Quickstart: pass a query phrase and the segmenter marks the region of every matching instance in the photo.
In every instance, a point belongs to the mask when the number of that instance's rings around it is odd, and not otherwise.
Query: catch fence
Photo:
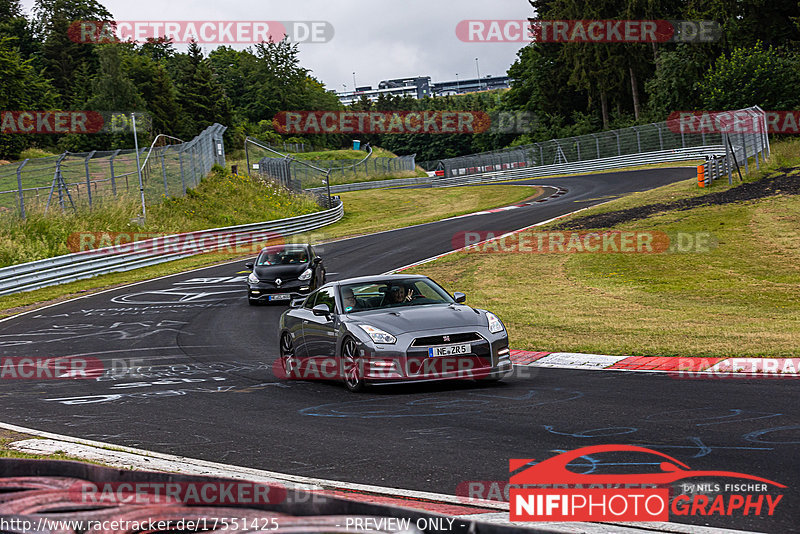
[[[91,207],[105,199],[126,195],[139,195],[138,165],[142,165],[142,183],[146,200],[150,202],[159,201],[166,197],[183,196],[188,188],[196,187],[214,164],[225,165],[225,155],[222,137],[227,127],[214,123],[189,142],[140,148],[138,155],[134,149],[76,153],[66,152],[56,156],[25,160],[0,166],[0,211],[15,212],[23,219],[31,210],[70,209]]]

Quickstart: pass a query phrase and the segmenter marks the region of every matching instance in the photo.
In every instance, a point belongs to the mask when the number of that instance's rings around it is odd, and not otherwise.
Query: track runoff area
[[[404,499],[455,516],[508,522],[511,477],[525,476],[530,466],[593,446],[640,447],[647,450],[592,450],[573,460],[569,469],[586,477],[608,473],[641,476],[637,485],[672,477],[671,487],[685,498],[670,501],[666,521],[657,504],[664,494],[648,494],[651,521],[636,528],[698,530],[701,526],[782,533],[795,530],[799,464],[794,451],[799,425],[793,380],[681,380],[668,373],[614,372],[520,365],[504,383],[485,387],[465,380],[375,388],[354,396],[332,381],[288,381],[277,378],[272,370],[278,354],[276,325],[284,306],[248,307],[243,283],[247,274],[242,260],[118,288],[42,308],[0,322],[3,356],[96,361],[101,373],[90,380],[61,379],[3,380],[4,424],[150,452],[189,465],[213,463],[223,469],[239,469],[332,488],[362,488],[360,498]],[[509,233],[622,195],[693,177],[694,169],[651,169],[530,181],[550,188],[548,201],[323,244],[321,250],[330,279],[388,272],[453,250],[453,236],[462,231]],[[526,495],[520,513],[557,518],[592,496],[550,492],[539,501]],[[606,513],[615,514],[636,499],[623,491]],[[557,464],[548,474],[534,471],[536,480],[568,480]],[[620,478],[600,482],[603,487],[625,485]],[[717,478],[722,470],[745,478]],[[550,529],[566,524],[545,522]]]

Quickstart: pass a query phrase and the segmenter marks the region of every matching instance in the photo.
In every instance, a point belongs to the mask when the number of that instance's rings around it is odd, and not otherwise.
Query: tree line
[[[225,140],[240,147],[246,134],[272,137],[271,118],[279,111],[298,109],[327,109],[340,107],[338,99],[300,65],[297,46],[286,41],[264,42],[240,51],[221,45],[205,56],[200,46],[193,42],[180,54],[169,40],[149,38],[146,43],[108,42],[101,44],[76,42],[70,38],[70,25],[75,21],[111,21],[113,15],[97,0],[36,0],[31,18],[24,16],[19,0],[0,0],[0,110],[75,110],[145,112],[151,119],[150,131],[140,137],[140,145],[158,134],[165,134],[188,141],[209,125],[218,122],[229,127]],[[63,134],[23,135],[0,134],[0,157],[17,157],[22,150],[33,146],[60,151],[81,151],[99,149],[133,148],[132,135],[103,133],[94,135]]]
[[[118,42],[99,44],[73,42],[68,33],[73,21],[113,21],[112,14],[96,0],[36,0],[30,18],[23,14],[19,0],[0,0],[0,110],[46,110],[145,111],[152,117],[152,128],[141,142],[161,133],[188,140],[215,121],[228,126],[227,141],[238,148],[247,134],[269,141],[302,141],[337,149],[356,137],[401,154],[416,153],[418,159],[435,159],[663,120],[673,111],[733,109],[757,105],[770,110],[800,110],[800,9],[796,0],[713,0],[709,2],[683,0],[529,0],[537,20],[599,19],[604,20],[710,20],[718,22],[722,31],[717,41],[704,43],[532,43],[522,47],[508,73],[512,80],[511,89],[422,99],[381,96],[375,103],[364,98],[350,107],[355,110],[531,112],[537,119],[528,131],[509,133],[493,131],[475,135],[455,134],[314,135],[286,139],[274,131],[272,119],[279,111],[343,109],[336,96],[300,64],[297,46],[285,41],[265,42],[240,51],[221,45],[205,55],[195,42],[179,53],[170,41],[155,38],[141,44]],[[131,135],[0,135],[0,157],[13,157],[30,146],[73,151],[132,147]]]

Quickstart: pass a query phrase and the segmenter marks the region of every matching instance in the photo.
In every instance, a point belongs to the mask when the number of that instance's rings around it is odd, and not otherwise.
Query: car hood
[[[260,280],[274,280],[278,278],[288,279],[297,277],[310,266],[306,263],[303,264],[282,265],[262,266],[256,266],[254,272]]]
[[[404,307],[360,312],[350,315],[351,320],[358,323],[363,322],[384,330],[389,333],[396,335],[408,332],[469,327],[487,326],[487,320],[482,312],[476,313],[473,308],[463,305],[424,305],[412,307]]]

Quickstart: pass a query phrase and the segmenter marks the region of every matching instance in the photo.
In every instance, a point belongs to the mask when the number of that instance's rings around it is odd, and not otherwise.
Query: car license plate
[[[268,298],[269,301],[281,301],[290,300],[290,295],[288,294],[276,294],[274,295],[270,295]]]
[[[431,347],[428,349],[429,357],[448,356],[468,354],[470,353],[471,348],[470,344],[460,344],[458,345],[449,345],[445,346]]]

